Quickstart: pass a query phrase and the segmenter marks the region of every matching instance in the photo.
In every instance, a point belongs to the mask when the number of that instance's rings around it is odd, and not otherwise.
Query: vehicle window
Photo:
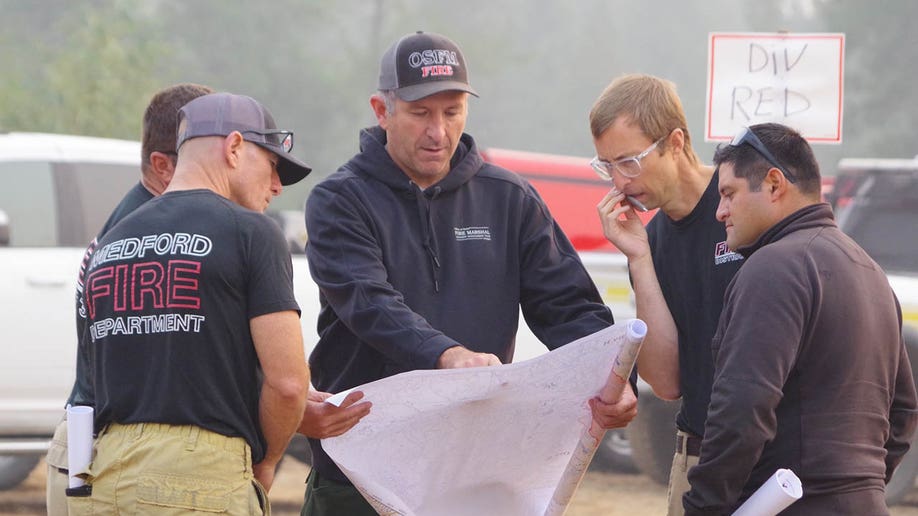
[[[278,210],[269,209],[264,213],[278,223],[286,238],[290,253],[294,255],[305,253],[305,247],[307,239],[304,214],[302,210]]]
[[[869,216],[859,217],[852,212],[847,232],[887,272],[910,273],[918,273],[918,224],[902,222],[908,220],[918,220],[918,211],[914,207],[884,208],[875,205],[864,208],[872,211]]]
[[[50,165],[45,162],[0,162],[0,184],[6,185],[0,191],[0,207],[9,218],[10,229],[9,234],[11,247],[55,246],[58,242],[57,227],[58,214],[55,205],[55,196]]]
[[[838,218],[839,226],[865,249],[872,258],[888,272],[901,273],[918,273],[918,226],[914,222],[918,217],[918,175],[887,173],[870,175],[861,183],[853,200],[847,207],[839,211]]]
[[[139,166],[135,164],[65,163],[56,163],[55,168],[58,178],[62,212],[63,216],[60,221],[60,240],[62,245],[82,247],[88,244],[103,226],[112,211],[129,189],[138,182],[140,174]]]

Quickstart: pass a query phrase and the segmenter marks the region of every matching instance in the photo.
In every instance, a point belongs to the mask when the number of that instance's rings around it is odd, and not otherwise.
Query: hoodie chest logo
[[[455,237],[457,241],[482,240],[490,241],[491,237],[490,228],[485,226],[483,227],[474,227],[454,228]]]

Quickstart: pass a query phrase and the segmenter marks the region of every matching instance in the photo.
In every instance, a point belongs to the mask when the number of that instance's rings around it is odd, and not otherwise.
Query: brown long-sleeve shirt
[[[683,498],[686,514],[729,514],[779,468],[791,468],[803,481],[804,499],[783,514],[794,514],[795,507],[806,507],[807,514],[821,514],[819,496],[862,492],[865,499],[883,501],[882,488],[909,447],[918,419],[918,402],[901,330],[901,310],[881,268],[855,243],[838,229],[828,205],[816,204],[798,211],[767,231],[753,246],[739,250],[747,259],[726,292],[724,308],[712,348],[715,375],[699,465],[688,472],[691,489]],[[830,513],[839,514],[837,506]]]

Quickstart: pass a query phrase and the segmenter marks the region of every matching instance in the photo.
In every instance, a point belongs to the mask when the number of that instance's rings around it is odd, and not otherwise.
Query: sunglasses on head
[[[750,128],[744,127],[733,139],[729,145],[733,147],[738,147],[746,143],[755,150],[773,166],[783,173],[789,182],[796,183],[796,177],[788,172],[786,168],[782,166],[774,156],[765,146]]]

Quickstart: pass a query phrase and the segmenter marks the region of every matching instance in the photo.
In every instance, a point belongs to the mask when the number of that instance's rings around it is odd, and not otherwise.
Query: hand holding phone
[[[635,198],[631,196],[626,196],[626,199],[631,206],[638,211],[645,212],[649,211],[647,207],[646,207],[639,201]]]

